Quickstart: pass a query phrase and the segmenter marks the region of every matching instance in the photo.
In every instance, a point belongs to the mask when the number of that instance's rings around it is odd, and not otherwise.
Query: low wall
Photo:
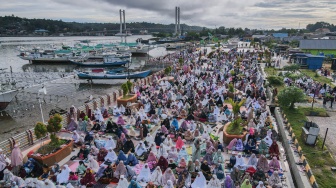
[[[4,141],[0,142],[0,148],[3,149],[3,153],[9,156],[14,146],[14,143],[16,143],[20,142],[20,147],[21,149],[25,148],[30,147],[40,139],[37,139],[35,134],[34,132],[34,128],[33,128],[21,133],[20,133]],[[84,111],[86,114],[89,107],[93,113],[94,107],[109,106],[116,104],[116,99],[120,96],[122,96],[122,90],[120,89],[109,94],[100,96],[88,102],[81,106],[77,107],[77,118],[79,118],[79,115],[80,111]],[[133,85],[137,85],[146,84],[152,83],[154,81],[154,77],[157,75],[163,74],[165,72],[162,70],[142,79],[139,79],[135,82],[133,82]],[[69,120],[69,114],[64,114],[62,116],[61,114],[62,118],[63,119],[61,123],[63,127],[65,127],[70,123]]]
[[[281,108],[277,107],[274,112],[276,120],[278,125],[279,131],[280,136],[282,137],[284,148],[287,154],[287,160],[289,164],[290,170],[291,173],[296,187],[306,187],[303,180],[299,170],[298,171],[297,166],[296,162],[297,162],[294,157],[294,152],[293,152],[289,143],[286,134],[287,136],[288,132],[291,137],[291,142],[294,143],[294,144],[297,149],[300,159],[303,163],[304,166],[307,173],[306,173],[310,183],[313,188],[318,188],[318,185],[307,161],[302,152],[302,148],[299,146],[297,138],[299,135],[297,136],[295,135],[291,126],[287,119],[285,114],[281,113],[280,109]],[[287,130],[284,129],[286,128]]]

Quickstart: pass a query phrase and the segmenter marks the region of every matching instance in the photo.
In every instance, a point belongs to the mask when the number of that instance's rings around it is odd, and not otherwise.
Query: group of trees
[[[308,24],[306,28],[307,30],[311,32],[315,32],[317,29],[322,28],[328,28],[331,32],[335,32],[336,30],[336,25],[324,22],[317,22],[314,24]]]
[[[38,29],[45,29],[49,31],[49,34],[71,32],[82,32],[112,30],[118,31],[120,27],[120,23],[87,23],[69,22],[65,22],[61,20],[41,19],[34,19],[22,18],[12,15],[10,16],[0,16],[0,33],[8,30],[24,30],[29,33],[33,32]],[[174,32],[175,28],[175,24],[167,24],[169,25],[144,22],[131,22],[127,23],[127,27],[131,29],[136,33],[143,29],[150,28],[150,32]],[[181,24],[181,28],[186,31],[191,30],[201,30],[203,27],[193,26],[189,26],[185,24]]]
[[[119,23],[87,23],[69,22],[65,22],[61,20],[41,19],[34,19],[22,18],[12,15],[10,16],[0,16],[0,34],[8,30],[24,30],[29,33],[33,32],[37,29],[45,29],[49,31],[49,34],[57,33],[72,32],[83,32],[96,31],[113,30],[117,31],[120,27]],[[292,29],[283,28],[279,30],[258,30],[256,29],[252,30],[248,28],[226,28],[223,26],[214,29],[210,29],[205,27],[193,26],[189,26],[185,24],[181,24],[182,33],[186,32],[191,33],[193,38],[198,38],[201,36],[206,36],[210,33],[213,35],[220,34],[222,35],[237,36],[241,37],[248,33],[253,34],[262,34],[278,32],[281,33],[287,33],[291,36],[301,34],[305,32],[313,32],[317,29],[322,28],[328,28],[331,32],[336,31],[336,25],[324,22],[317,22],[314,24],[308,24],[306,29],[299,29],[301,30],[290,28]],[[143,29],[150,28],[150,32],[173,33],[175,29],[175,24],[167,24],[169,25],[144,22],[132,22],[127,24],[134,34]],[[196,34],[191,31],[197,31]]]

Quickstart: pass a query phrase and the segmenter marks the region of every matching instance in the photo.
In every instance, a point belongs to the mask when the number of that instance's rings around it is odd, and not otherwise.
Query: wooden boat
[[[151,70],[145,70],[147,71],[131,72],[128,75],[128,72],[124,72],[120,73],[116,72],[103,72],[97,73],[81,72],[77,72],[77,76],[81,79],[115,79],[140,78],[144,78],[148,76],[150,74]]]
[[[73,64],[75,64],[79,66],[94,67],[108,67],[121,66],[126,64],[130,62],[127,59],[126,61],[122,60],[115,60],[117,61],[101,62],[85,62],[73,61],[69,61]]]

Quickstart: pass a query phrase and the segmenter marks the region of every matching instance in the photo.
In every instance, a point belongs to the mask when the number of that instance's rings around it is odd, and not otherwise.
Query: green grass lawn
[[[278,69],[276,69],[272,67],[266,67],[265,66],[264,71],[267,75],[268,76],[272,76],[275,75],[273,76],[278,76]]]
[[[320,76],[315,73],[317,72],[310,70],[306,69],[302,69],[300,70],[301,72],[302,73],[310,77],[314,80],[324,84],[325,83],[329,84],[330,85],[335,86],[332,84],[332,80],[324,76]]]
[[[311,108],[298,107],[297,109],[282,108],[284,111],[288,120],[292,127],[294,132],[297,137],[300,146],[302,147],[303,153],[307,160],[312,170],[317,182],[320,187],[327,188],[336,187],[336,177],[331,170],[331,166],[332,167],[336,166],[336,162],[328,151],[325,145],[325,148],[323,152],[321,148],[322,147],[323,139],[321,138],[318,139],[316,146],[311,146],[305,145],[304,141],[300,137],[302,129],[304,122],[308,120],[305,113],[311,110]],[[325,109],[319,108],[314,108],[314,111],[323,113],[322,112],[326,113]]]

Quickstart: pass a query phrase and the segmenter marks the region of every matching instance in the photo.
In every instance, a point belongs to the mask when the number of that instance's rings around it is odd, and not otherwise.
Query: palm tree
[[[239,111],[240,113],[240,109],[245,103],[246,99],[241,100],[240,102],[238,101],[235,102],[233,99],[229,98],[226,102],[230,104],[231,104],[232,108],[232,111],[235,119],[239,118],[238,117]]]

